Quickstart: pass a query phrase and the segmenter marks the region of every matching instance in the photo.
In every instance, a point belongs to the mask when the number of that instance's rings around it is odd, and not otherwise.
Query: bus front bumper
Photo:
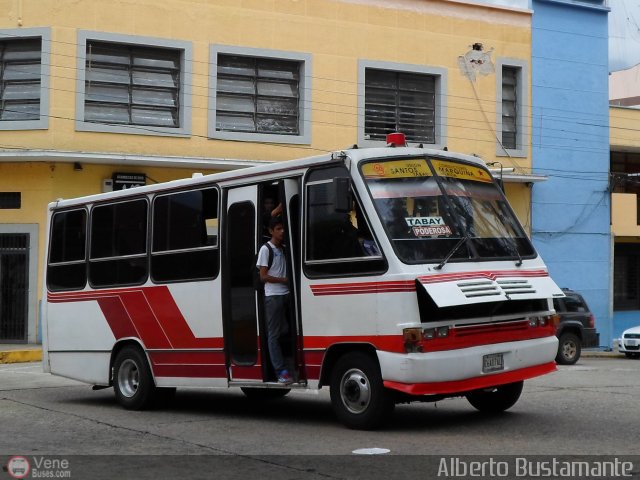
[[[401,354],[381,351],[377,352],[385,387],[412,395],[448,395],[520,381],[556,371],[555,357],[557,352],[558,342],[554,335],[546,338],[502,343],[445,351]],[[502,357],[502,368],[489,372],[483,371],[486,355]]]

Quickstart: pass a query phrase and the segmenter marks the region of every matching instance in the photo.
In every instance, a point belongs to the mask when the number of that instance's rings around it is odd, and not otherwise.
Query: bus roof
[[[356,164],[362,161],[375,158],[383,158],[425,156],[432,156],[463,161],[485,166],[485,162],[479,157],[447,151],[413,147],[377,147],[375,148],[353,148],[336,151],[322,155],[270,163],[263,165],[246,167],[235,170],[187,178],[111,192],[102,193],[69,199],[59,199],[48,204],[50,210],[84,204],[109,200],[123,199],[131,196],[152,193],[177,188],[211,184],[223,184],[227,182],[236,182],[262,176],[267,180],[270,175],[278,174],[282,175],[289,171],[303,170],[314,166],[342,160],[346,157]]]

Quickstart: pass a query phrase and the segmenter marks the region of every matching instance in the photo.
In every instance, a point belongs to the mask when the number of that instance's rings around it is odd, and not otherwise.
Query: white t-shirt
[[[270,242],[268,242],[271,246],[273,253],[273,260],[271,268],[267,272],[269,276],[283,278],[287,276],[286,260],[282,249],[276,247]],[[288,284],[267,282],[264,284],[265,296],[269,296],[284,295],[289,293]],[[267,267],[269,264],[269,250],[266,244],[260,248],[256,265],[259,269],[262,266]]]

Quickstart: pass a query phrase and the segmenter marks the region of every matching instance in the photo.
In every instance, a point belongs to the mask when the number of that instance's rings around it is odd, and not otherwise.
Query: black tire
[[[563,365],[573,365],[579,360],[581,353],[581,340],[575,334],[567,332],[562,334],[559,339],[558,351],[556,358],[556,363]]]
[[[152,404],[157,390],[154,383],[148,363],[144,354],[140,348],[132,346],[126,346],[117,353],[114,363],[114,369],[113,386],[117,402],[126,409],[133,410],[139,410],[147,408]]]
[[[242,392],[251,400],[264,401],[273,400],[277,399],[282,398],[288,394],[291,389],[283,388],[269,388],[247,387],[241,387]]]
[[[371,356],[361,352],[354,352],[342,356],[335,365],[331,373],[330,394],[333,408],[340,421],[349,428],[365,430],[376,428],[389,418],[395,406],[392,394],[384,387],[378,362]]]
[[[466,397],[470,404],[478,410],[482,412],[491,413],[500,413],[512,407],[518,400],[522,392],[524,381],[502,385],[486,389],[477,390],[467,394]]]

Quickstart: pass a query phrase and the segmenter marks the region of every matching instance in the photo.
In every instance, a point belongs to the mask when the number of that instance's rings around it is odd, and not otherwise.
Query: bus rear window
[[[85,209],[54,213],[52,220],[48,270],[47,271],[47,280],[48,288],[53,291],[82,289],[86,284],[87,277],[86,272],[86,225],[87,213]]]

